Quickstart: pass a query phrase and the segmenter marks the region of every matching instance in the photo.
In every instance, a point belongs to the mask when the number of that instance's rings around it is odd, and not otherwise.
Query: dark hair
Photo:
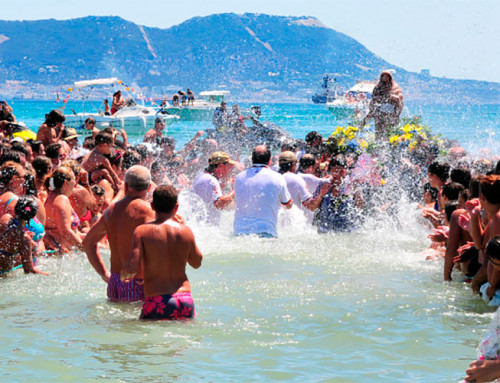
[[[111,144],[113,143],[113,139],[112,135],[107,133],[103,131],[100,131],[95,137],[95,145],[98,146],[98,145],[103,143],[107,144]]]
[[[4,163],[1,167],[0,172],[0,183],[4,185],[8,185],[11,181],[14,175],[18,174],[19,169],[20,170],[24,170],[22,166],[19,163],[11,161],[9,161]]]
[[[312,131],[308,133],[305,138],[306,143],[309,144],[313,143],[315,141],[323,138],[321,134],[316,131]]]
[[[94,185],[91,187],[91,191],[98,196],[103,196],[105,194],[105,190],[102,186],[98,185]]]
[[[500,160],[499,160],[496,165],[495,169],[495,173],[496,175],[500,175]]]
[[[156,187],[153,193],[153,200],[152,204],[153,208],[156,212],[163,213],[168,213],[172,212],[175,207],[177,203],[178,197],[178,193],[176,189],[171,185],[162,184]]]
[[[479,198],[480,194],[480,183],[484,178],[485,177],[482,173],[471,178],[471,180],[469,184],[469,190],[470,198]]]
[[[299,166],[301,170],[304,169],[306,169],[316,164],[316,159],[314,155],[309,154],[305,154],[300,158],[299,162]]]
[[[258,146],[260,147],[255,148],[252,153],[252,163],[255,164],[261,164],[268,165],[271,158],[271,153],[268,147],[267,146],[261,147],[263,146]],[[257,148],[262,148],[260,149]]]
[[[49,127],[53,127],[57,125],[59,123],[61,123],[65,121],[65,117],[63,113],[59,110],[53,110],[47,114],[44,123]]]
[[[449,177],[450,164],[444,163],[434,162],[429,165],[428,169],[428,173],[436,175],[442,182],[446,182]]]
[[[432,199],[435,201],[437,197],[438,193],[438,189],[435,188],[430,185],[430,183],[426,183],[425,185],[424,183],[424,192],[427,192],[427,190],[430,194]]]
[[[500,260],[500,236],[497,235],[490,239],[486,246],[485,251],[487,257],[492,258],[498,260]]]
[[[93,124],[95,125],[96,123],[95,119],[91,117],[89,117],[85,120],[85,124]]]
[[[330,160],[328,167],[329,172],[333,167],[340,167],[347,168],[347,162],[345,156],[342,154],[338,154]]]
[[[280,163],[279,166],[279,173],[283,174],[287,172],[291,171],[292,168],[295,163],[296,162],[289,162],[285,163]]]
[[[25,184],[24,182],[26,189],[26,195],[29,195],[36,196],[38,193],[37,187],[34,175],[31,173],[27,172],[25,176]]]
[[[51,160],[48,157],[44,156],[38,156],[33,160],[32,164],[33,168],[35,171],[36,177],[41,179],[50,173],[52,166]]]
[[[450,182],[443,187],[442,191],[442,195],[447,197],[449,201],[459,200],[458,199],[458,198],[460,194],[465,188],[463,185],[457,182]]]
[[[19,152],[8,150],[6,150],[2,155],[0,161],[1,165],[2,164],[6,162],[14,162],[20,164],[21,164],[21,157]]]
[[[459,204],[458,201],[454,200],[454,201],[447,202],[445,205],[444,211],[448,222],[451,220],[451,215],[452,217],[453,212],[459,208]]]
[[[15,211],[15,216],[19,219],[23,220],[28,221],[35,217],[38,211],[38,203],[33,197],[28,195],[24,195],[19,198],[15,206],[14,213]]]
[[[66,167],[59,167],[54,170],[50,178],[49,176],[45,181],[45,186],[47,190],[54,190],[59,191],[63,186],[65,182],[71,180],[70,173],[72,170]],[[51,189],[51,180],[52,178],[53,182],[54,189]]]
[[[284,151],[295,151],[296,147],[295,141],[292,139],[285,139],[282,144],[281,146],[281,150]]]
[[[27,152],[26,146],[24,142],[14,142],[13,144],[12,142],[11,149],[9,150],[14,151],[22,154],[25,156],[29,155],[28,154],[28,150]]]
[[[471,173],[468,169],[454,168],[450,173],[450,178],[452,182],[456,182],[462,184],[466,189],[467,187],[468,189],[471,178]]]
[[[33,140],[29,140],[28,139],[27,144],[31,146],[33,152],[37,153],[38,155],[40,152],[40,145],[43,143],[40,141]]]
[[[57,159],[59,155],[59,150],[60,150],[62,146],[61,144],[56,142],[57,143],[52,143],[46,146],[46,156],[51,159]]]
[[[484,178],[480,183],[480,192],[485,198],[488,202],[495,205],[500,204],[500,175],[489,175]]]
[[[122,167],[124,170],[128,169],[132,166],[140,164],[141,160],[141,155],[135,150],[128,149],[123,156]]]
[[[95,148],[95,142],[92,136],[89,136],[85,137],[82,147],[83,146],[87,146],[88,149],[91,149]]]

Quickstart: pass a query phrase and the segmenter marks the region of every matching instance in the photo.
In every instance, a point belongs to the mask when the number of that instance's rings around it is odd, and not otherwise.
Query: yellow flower
[[[381,179],[381,185],[385,185],[386,183],[385,179]]]
[[[393,136],[389,138],[389,142],[392,144],[394,144],[398,142],[400,137],[397,135],[393,135]]]
[[[364,149],[366,149],[368,146],[368,142],[365,140],[361,140],[363,139],[359,140],[359,144],[361,148],[362,147]]]

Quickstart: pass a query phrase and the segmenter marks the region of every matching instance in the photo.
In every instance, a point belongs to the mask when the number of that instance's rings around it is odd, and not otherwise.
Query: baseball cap
[[[237,163],[236,161],[231,160],[228,154],[224,152],[215,152],[208,158],[209,165],[213,165],[224,164],[229,163],[233,165]]]

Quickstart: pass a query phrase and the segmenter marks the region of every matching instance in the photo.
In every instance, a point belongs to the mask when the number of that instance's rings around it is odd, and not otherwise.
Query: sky
[[[260,13],[284,16],[314,16],[330,28],[350,36],[390,63],[410,71],[418,72],[422,69],[429,69],[432,76],[462,79],[473,79],[500,82],[500,0],[331,0],[224,0],[164,0],[160,1],[100,0],[0,0],[0,20],[36,20],[52,18],[62,20],[92,15],[105,16],[118,16],[141,25],[162,28],[168,28],[196,16],[205,16],[216,13]]]

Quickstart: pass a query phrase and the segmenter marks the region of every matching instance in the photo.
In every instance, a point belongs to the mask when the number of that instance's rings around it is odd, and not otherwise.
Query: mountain
[[[287,17],[258,14],[217,14],[211,16],[193,18],[181,24],[167,29],[151,28],[135,24],[117,17],[88,17],[63,21],[51,20],[29,21],[0,21],[0,93],[7,93],[13,89],[60,89],[78,80],[115,76],[149,94],[161,95],[189,87],[198,91],[221,88],[228,89],[239,99],[290,100],[308,100],[325,73],[334,73],[339,85],[348,88],[360,79],[376,79],[383,69],[393,68],[407,98],[437,98],[445,100],[465,98],[471,102],[500,102],[500,84],[475,81],[464,81],[435,78],[426,73],[412,73],[392,65],[368,50],[352,38],[328,28],[317,19],[310,17]]]

